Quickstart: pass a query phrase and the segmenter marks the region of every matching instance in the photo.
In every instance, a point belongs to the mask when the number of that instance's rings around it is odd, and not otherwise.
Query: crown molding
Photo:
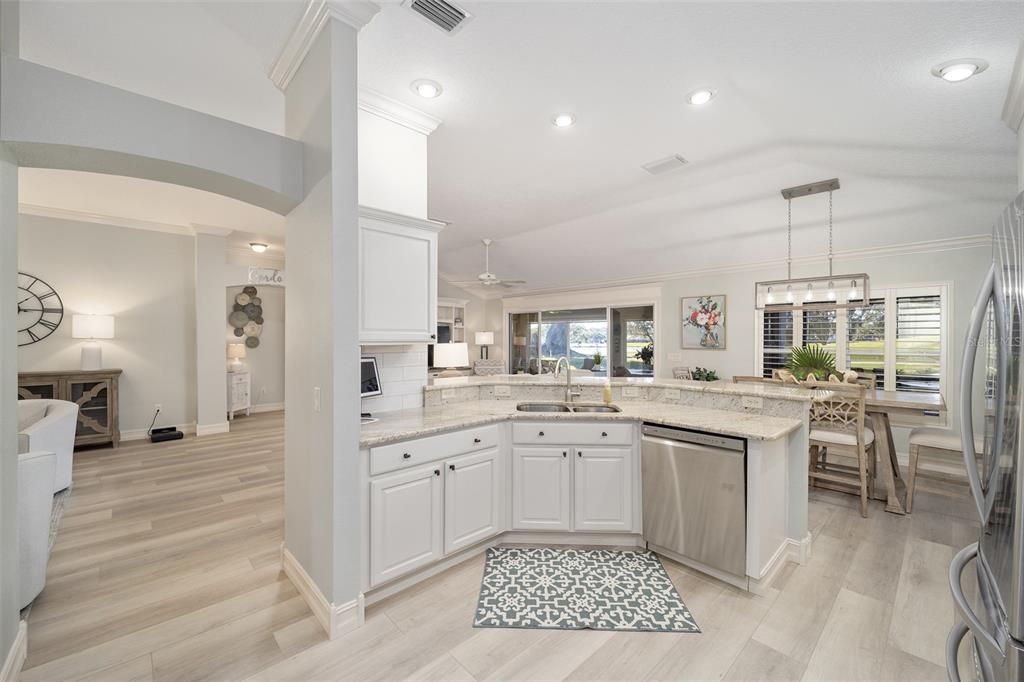
[[[230,235],[234,230],[217,226],[192,223],[190,224],[193,234],[201,234],[224,237]]]
[[[304,13],[290,35],[268,75],[276,87],[284,91],[301,65],[319,34],[329,19],[336,19],[354,28],[357,32],[367,25],[381,9],[377,4],[363,0],[309,0]]]
[[[195,232],[192,227],[183,225],[164,223],[89,212],[23,203],[19,203],[18,210],[20,214],[30,215],[72,221],[91,223],[174,234],[186,236],[194,236]]]
[[[509,292],[499,298],[514,298],[549,294],[568,293],[597,288],[609,288],[659,284],[669,281],[711,275],[755,271],[784,266],[784,259],[769,260],[703,268],[695,268],[681,271],[591,282],[572,286],[527,290],[520,293]],[[833,252],[835,258],[864,258],[922,254],[982,247],[992,247],[992,238],[990,234],[978,234],[961,237],[937,239],[884,246]],[[827,257],[826,253],[792,258],[794,264],[809,264],[822,263]],[[475,293],[476,289],[459,287]],[[441,277],[446,280],[448,276],[442,273]],[[483,298],[493,298],[483,294]]]
[[[359,206],[358,212],[361,218],[374,220],[439,232],[447,226],[447,223],[439,221],[414,217],[368,206]]]
[[[1024,41],[1022,41],[1018,50],[1013,71],[1010,80],[1010,84],[1002,112],[1002,120],[1015,132],[1024,136]]]
[[[436,130],[443,121],[412,107],[367,88],[360,87],[358,94],[358,107],[362,110],[403,126],[425,135],[429,135]]]

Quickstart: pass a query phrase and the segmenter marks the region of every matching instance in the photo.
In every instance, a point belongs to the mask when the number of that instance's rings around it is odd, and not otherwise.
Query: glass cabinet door
[[[109,383],[105,381],[90,381],[69,381],[69,399],[79,405],[79,419],[77,436],[110,435],[110,426]]]

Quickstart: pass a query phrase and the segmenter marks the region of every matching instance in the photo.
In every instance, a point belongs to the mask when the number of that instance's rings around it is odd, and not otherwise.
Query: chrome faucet
[[[561,356],[557,359],[554,371],[554,376],[557,378],[560,368],[564,360],[566,376],[566,383],[565,402],[571,403],[575,397],[579,397],[582,393],[572,391],[571,378],[571,364],[566,356]]]

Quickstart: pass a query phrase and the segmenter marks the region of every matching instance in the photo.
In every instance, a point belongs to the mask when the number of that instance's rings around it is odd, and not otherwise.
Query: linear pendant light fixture
[[[787,279],[755,282],[755,305],[758,310],[780,311],[797,309],[812,310],[829,310],[861,307],[870,297],[870,278],[866,273],[846,274],[833,274],[833,225],[832,196],[834,191],[840,188],[839,179],[826,180],[781,190],[781,194],[787,201],[788,218]],[[828,274],[818,277],[792,278],[792,199],[813,195],[828,192]]]

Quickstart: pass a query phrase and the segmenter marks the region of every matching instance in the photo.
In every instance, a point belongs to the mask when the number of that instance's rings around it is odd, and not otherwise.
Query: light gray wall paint
[[[259,286],[257,290],[262,302],[264,323],[260,338],[260,345],[254,349],[247,349],[247,355],[243,362],[249,369],[250,375],[252,402],[254,406],[283,404],[285,399],[284,382],[285,340],[285,291],[283,287]],[[225,335],[226,343],[238,343],[244,340],[234,336],[232,327],[227,324],[227,316],[232,312],[235,296],[243,290],[242,286],[226,287],[226,307],[224,313]]]
[[[71,338],[71,315],[78,313],[114,314],[115,318],[115,339],[101,341],[104,365],[124,369],[120,382],[120,419],[123,432],[148,428],[156,402],[163,405],[159,424],[185,426],[195,422],[195,342],[193,276],[193,237],[25,215],[19,217],[18,267],[43,278],[54,287],[64,302],[65,318],[54,333],[42,341],[18,349],[18,364],[20,371],[77,369],[80,365],[80,351],[83,341]],[[214,333],[218,343],[221,338],[223,277],[218,269],[217,326]],[[225,394],[223,380],[218,384],[219,394]],[[217,359],[223,369],[223,350]]]
[[[283,214],[292,209],[302,197],[302,146],[294,140],[79,77],[6,55],[2,60],[3,90],[0,94],[0,138],[11,145],[20,165],[100,172],[169,182],[229,196]]]
[[[17,633],[19,612],[17,600],[18,584],[18,549],[16,519],[17,507],[17,445],[16,390],[17,370],[16,335],[11,332],[16,326],[17,254],[18,235],[17,222],[17,168],[12,156],[4,145],[0,144],[0,254],[0,328],[6,331],[0,335],[0,667],[8,655]]]
[[[356,598],[360,588],[360,561],[359,427],[358,258],[358,205],[356,73],[356,31],[331,19],[318,37],[286,91],[286,132],[305,145],[304,181],[308,192],[304,201],[287,217],[286,357],[285,544],[330,602],[342,605]],[[314,389],[320,389],[321,409],[314,410]]]
[[[194,241],[195,267],[195,314],[196,402],[197,408],[196,415],[197,433],[202,434],[204,429],[226,425],[226,373],[225,360],[226,350],[222,341],[221,331],[224,323],[223,309],[225,256],[225,237],[220,235],[196,234]]]

